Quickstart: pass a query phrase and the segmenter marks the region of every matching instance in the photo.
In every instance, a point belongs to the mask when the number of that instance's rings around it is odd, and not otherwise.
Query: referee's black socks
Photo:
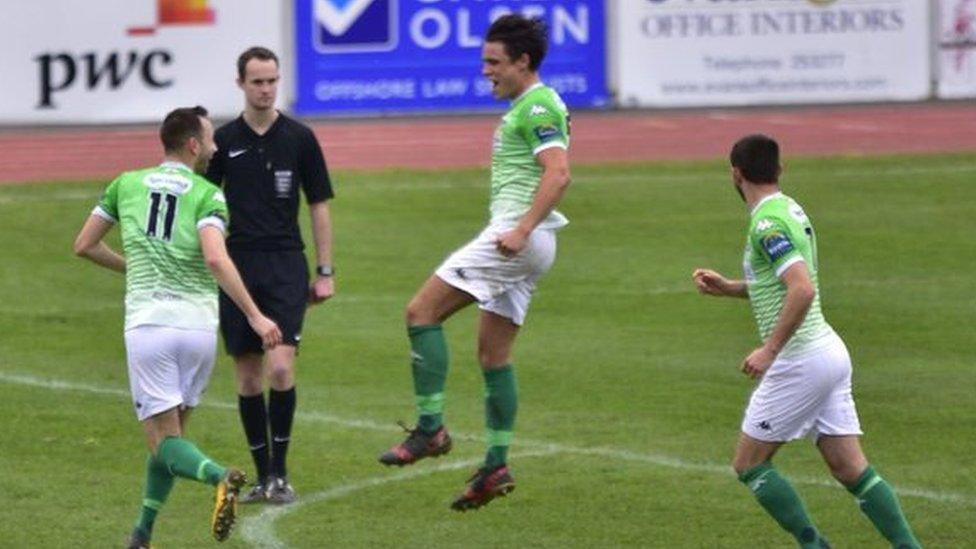
[[[263,484],[267,479],[270,473],[270,456],[268,442],[268,412],[263,393],[251,396],[239,396],[239,412],[252,457],[256,468],[258,482]]]
[[[272,474],[282,478],[287,477],[286,458],[296,406],[296,391],[294,386],[286,391],[278,391],[273,388],[269,390],[268,413],[270,421],[270,429],[272,440],[271,456],[272,464]]]

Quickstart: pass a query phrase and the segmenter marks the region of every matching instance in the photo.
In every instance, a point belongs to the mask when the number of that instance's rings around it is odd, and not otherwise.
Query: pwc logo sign
[[[398,0],[313,0],[312,21],[313,44],[316,50],[323,53],[340,52],[389,51],[396,48],[398,41],[397,25]]]
[[[162,46],[147,50],[136,48],[121,50],[94,50],[77,53],[65,51],[44,52],[34,57],[39,69],[39,95],[35,109],[56,109],[55,95],[77,88],[90,92],[102,89],[113,91],[123,88],[130,81],[137,81],[150,90],[160,90],[172,87],[175,79],[167,70],[175,62],[175,53],[170,49]],[[216,20],[215,11],[208,6],[208,0],[157,0],[155,25],[130,27],[126,31],[127,35],[134,37],[154,35],[160,27],[179,25],[213,25]]]

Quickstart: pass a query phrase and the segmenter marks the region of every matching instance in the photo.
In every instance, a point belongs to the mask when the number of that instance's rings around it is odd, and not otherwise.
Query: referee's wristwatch
[[[316,274],[321,277],[330,277],[334,276],[335,272],[334,268],[329,265],[318,265],[316,268]]]

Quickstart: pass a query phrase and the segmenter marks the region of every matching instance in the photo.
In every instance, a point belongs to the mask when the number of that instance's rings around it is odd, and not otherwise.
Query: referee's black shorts
[[[309,276],[307,260],[301,250],[281,251],[237,251],[230,254],[248,290],[262,312],[276,322],[282,331],[283,339],[281,343],[298,347],[309,293]],[[251,328],[244,314],[222,290],[220,296],[220,325],[227,352],[233,356],[263,352],[261,340]]]

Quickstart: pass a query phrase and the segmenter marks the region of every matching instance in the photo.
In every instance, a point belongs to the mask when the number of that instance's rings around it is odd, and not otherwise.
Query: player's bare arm
[[[560,147],[551,147],[540,152],[536,157],[537,162],[542,166],[543,170],[540,180],[540,185],[529,210],[525,213],[516,227],[509,231],[499,236],[497,243],[498,251],[509,258],[517,254],[524,248],[529,235],[557,206],[571,181],[567,150]]]
[[[698,291],[702,294],[707,295],[729,297],[748,298],[748,292],[745,280],[730,280],[714,270],[703,268],[698,268],[693,273],[692,277]]]
[[[103,242],[103,238],[112,228],[114,224],[103,218],[93,214],[86,221],[76,238],[74,245],[74,252],[77,256],[86,258],[103,267],[122,273],[126,273],[126,261],[124,257]]]
[[[331,211],[328,201],[322,201],[310,205],[309,208],[313,231],[313,239],[315,243],[317,266],[327,266],[331,270],[332,262],[332,230]],[[334,274],[323,275],[316,268],[316,275],[310,287],[309,300],[310,304],[319,304],[332,297],[335,293]]]
[[[272,349],[282,341],[282,334],[277,324],[267,317],[260,311],[247,290],[233,262],[227,253],[223,232],[218,228],[211,226],[204,226],[199,230],[201,246],[206,264],[217,282],[224,291],[245,314],[251,327],[261,339],[265,349]]]
[[[771,365],[782,348],[800,326],[816,296],[816,290],[811,279],[805,262],[800,261],[787,268],[780,277],[787,289],[783,305],[774,328],[770,335],[762,346],[756,349],[745,358],[742,364],[741,369],[745,374],[753,378],[761,377]]]

